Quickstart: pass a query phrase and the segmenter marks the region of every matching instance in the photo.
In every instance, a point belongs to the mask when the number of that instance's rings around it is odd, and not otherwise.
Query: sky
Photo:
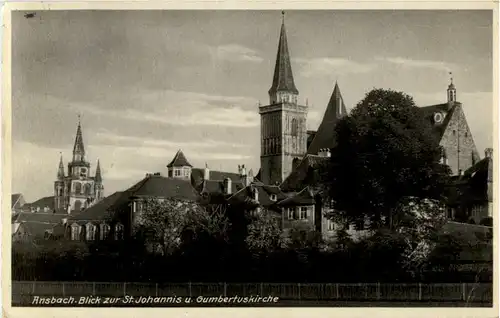
[[[235,172],[241,163],[257,173],[259,166],[260,122],[257,105],[268,103],[281,23],[281,11],[172,11],[40,11],[34,18],[26,19],[21,12],[13,12],[12,105],[13,192],[22,192],[28,202],[52,195],[61,152],[66,167],[70,159],[80,113],[87,158],[94,172],[96,161],[100,160],[106,194],[126,189],[150,172],[166,173],[166,166],[180,148],[193,166]],[[411,95],[419,106],[445,102],[451,72],[479,153],[483,155],[485,147],[492,147],[493,123],[493,46],[492,11],[339,11],[286,11],[285,20],[295,82],[300,93],[298,102],[309,104],[308,129],[316,130],[337,80],[349,112],[372,88],[394,89]]]

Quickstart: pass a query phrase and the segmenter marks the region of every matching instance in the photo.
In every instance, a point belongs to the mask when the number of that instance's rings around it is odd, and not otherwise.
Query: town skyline
[[[42,12],[39,19],[26,20],[19,14],[13,23],[13,158],[13,190],[24,194],[29,202],[52,194],[61,151],[66,165],[72,151],[79,113],[82,117],[83,140],[94,172],[97,158],[100,159],[106,194],[125,189],[150,172],[166,172],[166,166],[180,148],[194,167],[204,167],[206,162],[211,169],[235,172],[241,163],[258,172],[260,151],[258,103],[268,104],[267,91],[271,84],[281,19],[280,11],[200,12],[96,12]],[[413,96],[419,106],[446,102],[446,90],[451,72],[480,155],[484,156],[484,148],[492,146],[492,114],[493,92],[491,71],[492,67],[492,13],[487,11],[435,12],[324,11],[289,11],[285,16],[293,71],[301,103],[309,103],[308,129],[316,130],[337,80],[349,112],[372,87],[397,89]],[[245,19],[254,22],[256,30],[245,25]],[[391,21],[391,32],[387,32],[384,22]]]

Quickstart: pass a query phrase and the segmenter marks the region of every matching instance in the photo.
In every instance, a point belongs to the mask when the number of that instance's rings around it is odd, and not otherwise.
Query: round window
[[[434,122],[437,123],[441,123],[443,120],[443,114],[439,112],[438,112],[434,114]]]

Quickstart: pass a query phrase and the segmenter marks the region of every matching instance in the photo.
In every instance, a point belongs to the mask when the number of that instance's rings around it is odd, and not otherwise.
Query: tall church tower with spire
[[[57,174],[57,178],[54,184],[54,190],[55,210],[69,213],[78,212],[88,207],[103,197],[103,192],[104,188],[102,182],[102,177],[99,160],[98,160],[94,177],[90,176],[90,164],[85,157],[85,149],[83,140],[81,124],[79,119],[72,155],[72,159],[68,164],[68,175],[65,174],[62,153],[61,155]]]
[[[294,83],[284,19],[284,12],[282,12],[282,23],[272,85],[268,92],[269,96],[269,104],[259,106],[259,111],[261,118],[261,181],[267,184],[280,184],[291,172],[294,158],[302,158],[307,152],[307,134],[306,123],[308,107],[298,104],[298,97],[299,93]]]

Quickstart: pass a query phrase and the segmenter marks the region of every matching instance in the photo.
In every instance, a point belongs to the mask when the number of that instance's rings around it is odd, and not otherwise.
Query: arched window
[[[297,119],[293,118],[295,119],[292,119],[291,135],[293,136],[297,136],[298,134],[298,124]]]
[[[80,238],[81,228],[78,224],[74,223],[71,226],[71,240],[79,240]]]
[[[95,240],[96,231],[96,227],[95,225],[91,223],[87,223],[86,226],[86,240],[89,241]]]
[[[120,223],[119,223],[115,225],[115,240],[123,240],[124,230],[124,226]]]
[[[110,227],[109,225],[104,223],[100,225],[100,240],[106,240],[108,237],[110,229]]]
[[[75,185],[75,193],[77,194],[81,193],[81,184],[78,182],[76,182]]]

